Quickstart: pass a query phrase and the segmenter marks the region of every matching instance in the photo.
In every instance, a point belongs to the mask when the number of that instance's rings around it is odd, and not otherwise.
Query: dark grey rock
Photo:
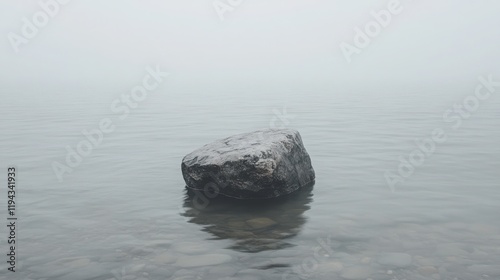
[[[181,165],[183,176],[188,188],[201,191],[209,198],[215,197],[220,194],[224,196],[242,199],[274,198],[286,195],[314,182],[315,175],[309,155],[303,145],[301,137],[298,131],[290,129],[267,129],[243,134],[235,135],[206,145],[185,156]]]

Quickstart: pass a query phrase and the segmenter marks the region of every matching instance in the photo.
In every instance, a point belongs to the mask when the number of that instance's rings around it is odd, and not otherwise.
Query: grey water
[[[0,106],[1,154],[2,176],[7,176],[7,167],[15,166],[17,170],[17,278],[22,279],[98,280],[209,279],[465,279],[500,279],[500,112],[500,88],[463,116],[453,111],[455,105],[474,94],[475,84],[468,87],[440,85],[345,85],[341,88],[285,91],[193,92],[163,87],[152,93],[124,118],[110,108],[113,101],[126,91],[93,92],[69,88],[48,92],[44,89],[9,90]],[[300,132],[316,173],[316,184],[282,200],[253,203],[209,199],[203,207],[193,205],[193,196],[186,192],[180,168],[182,157],[205,143],[235,134],[270,127],[294,128]],[[113,121],[114,128],[73,167],[66,165],[67,149],[76,150],[79,143],[86,140],[81,130],[95,130],[106,117]],[[55,161],[72,169],[59,179],[54,170]],[[8,264],[3,260],[0,264],[0,279],[15,279],[7,271]],[[426,141],[431,152],[418,159],[419,143]],[[7,193],[3,182],[0,208],[6,209]],[[417,164],[405,169],[398,170],[403,162],[410,162],[410,154]],[[401,177],[395,185],[387,181],[386,173]],[[6,238],[0,238],[2,254],[8,250]],[[442,133],[439,143],[431,139],[436,129]],[[1,236],[7,237],[6,227],[2,225]],[[2,220],[8,216],[2,209]]]

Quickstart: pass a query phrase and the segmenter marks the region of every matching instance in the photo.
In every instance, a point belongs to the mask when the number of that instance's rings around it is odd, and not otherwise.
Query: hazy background
[[[499,3],[495,1],[401,1],[403,10],[377,38],[348,64],[339,48],[341,42],[353,43],[355,25],[361,28],[372,19],[369,11],[385,9],[388,1],[244,1],[231,12],[226,13],[224,22],[220,20],[210,1],[71,1],[27,44],[21,46],[18,55],[14,52],[7,38],[9,32],[20,33],[23,17],[30,17],[40,9],[36,1],[5,0],[0,3],[0,32],[4,39],[0,41],[0,83],[5,90],[26,87],[44,90],[80,86],[89,88],[88,96],[112,90],[116,92],[130,86],[142,77],[145,66],[158,63],[173,75],[169,83],[170,91],[178,98],[182,97],[181,91],[195,91],[199,94],[224,91],[233,93],[264,90],[285,91],[300,89],[337,89],[336,94],[343,94],[341,90],[351,86],[373,86],[377,83],[406,85],[439,84],[469,85],[479,74],[499,73],[500,56]],[[2,95],[13,96],[3,89]]]

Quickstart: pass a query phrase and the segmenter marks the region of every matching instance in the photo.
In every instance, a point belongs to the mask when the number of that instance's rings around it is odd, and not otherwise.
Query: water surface
[[[110,110],[110,103],[122,93],[118,91],[99,95],[76,92],[47,93],[31,90],[9,98],[1,106],[1,160],[3,168],[13,164],[18,167],[19,279],[117,279],[441,279],[496,279],[500,277],[500,191],[499,187],[500,153],[499,115],[500,93],[481,103],[479,108],[456,129],[443,119],[443,113],[472,93],[474,88],[454,89],[381,87],[375,90],[344,89],[342,93],[331,91],[306,92],[220,93],[171,92],[164,88],[144,101],[123,120]],[[185,190],[180,168],[182,157],[202,145],[216,139],[271,126],[288,127],[299,130],[316,172],[316,181],[313,187],[282,201],[264,204],[231,203],[212,200],[203,210],[192,206],[192,200]],[[51,167],[54,161],[65,163],[67,145],[74,148],[85,138],[80,131],[95,129],[103,118],[110,118],[117,127],[60,182]],[[385,171],[397,172],[401,156],[407,158],[417,147],[415,140],[430,137],[435,128],[442,128],[447,137],[412,175],[391,189],[384,178]],[[0,279],[8,279],[6,264],[1,263]],[[1,248],[8,248],[4,237]],[[5,197],[0,206],[5,209]]]

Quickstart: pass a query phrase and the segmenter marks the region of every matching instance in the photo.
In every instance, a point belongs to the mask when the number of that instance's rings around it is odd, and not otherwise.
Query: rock
[[[248,220],[246,222],[251,228],[256,229],[260,229],[270,227],[276,224],[276,222],[268,218],[263,217],[261,218],[256,218]]]
[[[402,253],[388,253],[381,255],[378,260],[379,263],[386,266],[400,268],[406,267],[410,266],[412,262],[412,258],[410,255]]]
[[[246,231],[242,231],[236,230],[238,231],[234,231],[228,232],[226,233],[228,237],[233,238],[239,239],[252,238],[256,237],[252,232]]]
[[[298,131],[289,129],[267,129],[243,134],[235,135],[206,145],[185,156],[182,161],[181,168],[188,189],[200,190],[205,192],[210,191],[209,196],[216,194],[241,199],[259,199],[280,197],[291,193],[302,187],[314,183],[315,173],[312,167],[310,158],[303,145],[301,137]]]
[[[194,267],[205,266],[216,265],[228,262],[232,259],[231,256],[222,254],[208,254],[204,255],[190,256],[180,257],[175,264],[177,266],[185,268]]]
[[[243,221],[233,220],[234,221],[229,221],[227,224],[228,228],[235,230],[240,230],[245,229],[247,228],[247,224]]]

